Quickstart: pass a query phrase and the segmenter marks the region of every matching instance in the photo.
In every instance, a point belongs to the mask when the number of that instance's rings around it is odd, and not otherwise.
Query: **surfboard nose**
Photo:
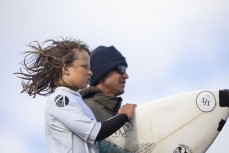
[[[223,89],[225,90],[220,90],[219,93],[219,102],[221,107],[229,107],[229,89]]]

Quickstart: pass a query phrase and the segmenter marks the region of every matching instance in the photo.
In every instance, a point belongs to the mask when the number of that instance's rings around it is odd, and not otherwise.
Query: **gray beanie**
[[[102,77],[116,66],[119,65],[123,65],[127,67],[128,65],[125,59],[119,51],[113,46],[108,47],[102,46],[100,46],[91,52],[90,61],[91,70],[93,74],[90,81],[90,86],[92,86],[96,84],[101,77]]]

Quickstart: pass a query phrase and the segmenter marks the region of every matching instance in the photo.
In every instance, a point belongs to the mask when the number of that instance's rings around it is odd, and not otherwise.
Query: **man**
[[[93,112],[98,122],[104,121],[116,115],[118,110],[120,107],[122,102],[122,98],[118,96],[124,93],[125,84],[128,77],[128,73],[127,75],[126,69],[128,65],[125,59],[119,51],[113,46],[107,47],[103,46],[99,46],[91,53],[90,60],[91,70],[93,74],[90,81],[90,87],[81,91],[81,94],[84,100]],[[129,151],[118,148],[116,145],[114,145],[104,140],[98,143],[100,153],[107,153],[105,152],[114,153],[124,153]]]
[[[121,97],[116,97],[124,93],[125,83],[128,78],[128,74],[126,73],[126,69],[128,65],[125,59],[122,55],[116,48],[112,46],[108,47],[103,46],[99,46],[91,53],[90,62],[91,66],[91,70],[93,74],[90,81],[90,87],[82,91],[81,90],[81,94],[86,103],[91,109],[96,117],[97,121],[103,121],[117,114],[117,112],[121,105],[122,99]]]

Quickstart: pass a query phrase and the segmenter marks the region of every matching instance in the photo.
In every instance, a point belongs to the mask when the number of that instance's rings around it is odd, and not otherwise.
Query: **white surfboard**
[[[122,127],[121,129],[107,139],[107,140],[121,148],[128,150],[132,153],[199,153],[203,153],[208,149],[224,126],[229,114],[229,90],[203,90],[199,91],[194,91],[175,95],[149,102],[137,107],[135,115],[133,119]]]

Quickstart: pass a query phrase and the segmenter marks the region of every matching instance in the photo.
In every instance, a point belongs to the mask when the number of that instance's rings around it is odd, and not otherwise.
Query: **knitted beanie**
[[[92,74],[90,82],[90,86],[92,86],[96,84],[98,80],[106,74],[116,66],[119,65],[123,65],[127,67],[128,65],[125,59],[119,51],[113,46],[108,47],[102,46],[100,46],[91,52],[90,61],[91,70],[93,74]]]

